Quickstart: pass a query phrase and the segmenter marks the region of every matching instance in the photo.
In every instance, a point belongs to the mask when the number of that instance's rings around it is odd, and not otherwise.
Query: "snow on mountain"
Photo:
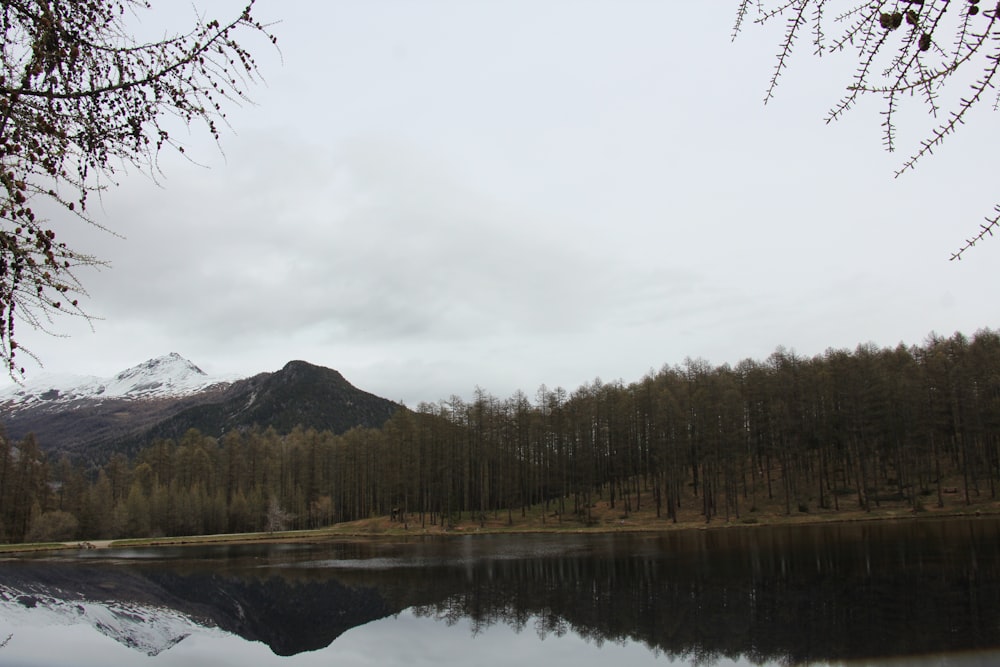
[[[101,633],[128,647],[153,657],[172,647],[193,633],[213,632],[182,613],[165,608],[130,603],[83,600],[68,600],[14,590],[0,585],[0,616],[6,626],[48,626],[89,625]]]
[[[196,393],[214,385],[229,382],[235,378],[214,378],[207,375],[198,367],[177,353],[171,353],[142,363],[125,370],[110,378],[48,374],[33,378],[21,385],[16,385],[0,392],[0,403],[15,407],[24,407],[46,403],[59,404],[86,399],[144,399],[185,396]]]
[[[189,394],[205,386],[212,381],[202,370],[176,353],[153,359],[118,373],[105,387],[105,396],[136,396],[152,394],[163,395],[178,395]]]

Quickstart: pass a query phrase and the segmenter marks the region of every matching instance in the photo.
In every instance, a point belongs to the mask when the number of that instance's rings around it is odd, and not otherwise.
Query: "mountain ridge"
[[[115,453],[130,455],[156,439],[178,439],[191,428],[216,438],[233,429],[271,428],[284,435],[297,426],[341,433],[356,427],[380,428],[400,405],[354,387],[338,371],[299,360],[289,361],[282,369],[237,379],[212,377],[175,352],[146,361],[105,379],[84,376],[66,377],[62,386],[53,383],[60,378],[52,376],[0,393],[0,417],[10,438],[21,439],[33,432],[42,450],[99,464]]]
[[[146,399],[184,396],[199,392],[218,384],[226,384],[239,378],[232,377],[211,377],[191,362],[174,351],[166,355],[150,359],[106,378],[96,376],[45,374],[22,384],[15,385],[0,392],[0,406],[14,410],[44,402],[50,405],[78,400],[111,399]]]

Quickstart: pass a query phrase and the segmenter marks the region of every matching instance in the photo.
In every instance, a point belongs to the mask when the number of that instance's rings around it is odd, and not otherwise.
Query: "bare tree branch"
[[[839,119],[867,94],[883,98],[883,144],[889,152],[896,148],[896,116],[903,103],[913,99],[921,100],[935,118],[944,104],[952,106],[947,120],[934,128],[896,172],[897,177],[912,169],[964,123],[970,111],[988,97],[993,97],[995,108],[1000,105],[1000,94],[986,96],[994,89],[1000,64],[1000,1],[982,10],[988,0],[856,0],[759,0],[755,23],[763,24],[785,17],[787,22],[775,68],[767,89],[765,101],[772,99],[780,75],[788,66],[793,44],[808,8],[813,14],[816,54],[850,51],[859,63],[856,73],[846,88],[847,93],[829,112],[827,123]],[[963,253],[991,233],[998,223],[998,216],[992,216],[950,259],[960,259]],[[749,16],[751,3],[745,0],[739,4],[733,35],[737,35]],[[949,92],[968,84],[973,92],[947,102]],[[824,10],[833,5],[842,6],[831,21]],[[978,68],[980,75],[969,84],[969,78],[960,75]],[[826,32],[833,27],[839,28],[832,40],[826,44]],[[943,47],[951,34],[951,46]],[[919,90],[920,96],[904,95]]]
[[[164,146],[184,152],[183,146],[170,137],[166,122],[202,123],[216,142],[220,139],[219,122],[225,122],[224,105],[247,100],[246,88],[260,80],[256,62],[236,36],[255,33],[276,44],[276,38],[252,16],[253,0],[236,18],[223,22],[196,17],[191,31],[150,43],[139,43],[131,34],[125,19],[152,8],[147,0],[0,0],[0,219],[0,356],[15,379],[25,372],[14,361],[19,351],[32,355],[18,345],[14,328],[18,321],[47,331],[55,315],[66,313],[88,318],[78,299],[86,293],[76,274],[78,269],[102,264],[102,260],[76,251],[57,241],[51,223],[37,213],[38,203],[63,211],[65,217],[103,228],[87,211],[88,198],[107,189],[117,168],[128,165],[151,169]]]

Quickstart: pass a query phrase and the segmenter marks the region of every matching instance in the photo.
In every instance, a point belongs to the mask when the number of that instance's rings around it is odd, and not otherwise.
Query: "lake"
[[[0,666],[263,665],[530,665],[570,661],[576,666],[619,664],[637,665],[996,664],[1000,659],[1000,518],[971,519],[882,521],[791,527],[747,527],[653,533],[574,535],[460,535],[440,537],[349,539],[315,545],[272,545],[91,550],[50,553],[0,560]]]

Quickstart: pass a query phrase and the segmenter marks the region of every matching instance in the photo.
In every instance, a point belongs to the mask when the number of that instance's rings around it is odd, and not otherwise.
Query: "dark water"
[[[534,664],[569,661],[576,665],[639,664],[997,664],[1000,660],[1000,521],[995,519],[880,522],[789,528],[735,528],[655,534],[482,536],[344,541],[317,545],[149,549],[86,551],[0,561],[0,665],[307,665]]]

